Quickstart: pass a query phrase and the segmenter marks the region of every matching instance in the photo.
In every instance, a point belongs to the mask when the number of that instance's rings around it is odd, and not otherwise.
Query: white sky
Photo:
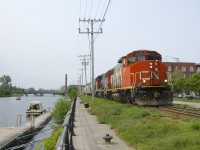
[[[78,77],[81,73],[80,68],[82,67],[80,59],[77,55],[89,54],[89,43],[87,34],[78,34],[79,22],[79,18],[102,19],[108,0],[14,0],[0,0],[0,76],[5,74],[11,76],[13,85],[24,88],[35,87],[33,88],[57,89],[64,84],[65,74],[68,74],[68,84],[77,83]],[[105,72],[117,64],[117,60],[122,56],[134,50],[141,49],[155,50],[162,54],[164,60],[168,56],[179,58],[179,61],[200,63],[200,0],[111,0],[111,4],[106,15],[103,25],[103,34],[99,34],[95,42],[95,77]],[[86,31],[87,24],[80,23],[81,31]],[[88,68],[88,82],[89,80],[89,66]]]

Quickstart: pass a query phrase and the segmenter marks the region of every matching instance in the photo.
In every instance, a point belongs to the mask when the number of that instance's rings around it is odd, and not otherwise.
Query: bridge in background
[[[63,92],[56,92],[52,94],[55,95],[60,95],[65,96],[65,93]]]

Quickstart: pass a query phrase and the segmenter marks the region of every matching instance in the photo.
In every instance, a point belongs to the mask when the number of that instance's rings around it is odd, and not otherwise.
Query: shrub
[[[44,150],[54,150],[56,145],[56,143],[58,139],[58,138],[60,135],[62,131],[62,127],[58,128],[50,137],[44,139],[43,142],[44,146]]]
[[[62,99],[59,99],[59,101],[58,99],[54,105],[54,110],[52,114],[52,116],[55,122],[59,124],[62,123],[67,113],[70,109],[71,103],[71,101]]]
[[[69,98],[72,99],[76,96],[78,95],[78,91],[77,87],[73,86],[70,86],[67,91]]]

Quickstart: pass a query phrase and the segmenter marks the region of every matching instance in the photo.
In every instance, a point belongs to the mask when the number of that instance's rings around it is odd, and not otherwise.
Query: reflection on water
[[[26,109],[27,105],[30,101],[37,100],[41,101],[44,107],[44,109],[48,110],[48,109],[53,107],[55,101],[62,97],[58,96],[54,96],[51,94],[44,94],[44,96],[36,96],[32,95],[24,96],[21,97],[21,100],[16,100],[16,97],[6,97],[0,98],[0,127],[12,126],[16,126],[17,115],[22,115],[22,124],[25,124],[28,120],[29,122],[29,117],[26,116]]]

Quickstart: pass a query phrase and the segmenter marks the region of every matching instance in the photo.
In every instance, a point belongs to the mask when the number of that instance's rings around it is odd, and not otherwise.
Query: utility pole
[[[80,55],[77,57],[83,57],[83,59],[79,59],[82,61],[82,65],[84,66],[85,74],[85,85],[86,89],[85,87],[86,91],[85,90],[86,94],[87,96],[87,78],[86,67],[89,63],[88,60],[90,60],[85,58],[91,55]]]
[[[82,75],[78,76],[78,80],[79,78],[78,82],[79,86],[79,90],[81,91],[81,76]]]
[[[91,34],[91,56],[92,62],[91,60],[92,64],[92,98],[94,101],[94,34],[98,34],[102,33],[102,28],[101,28],[96,32],[95,33],[93,29],[94,27],[94,23],[100,22],[104,22],[106,20],[104,19],[101,20],[100,18],[99,20],[93,19],[79,19],[79,22],[87,22],[91,24],[91,29],[90,31],[88,27],[87,30],[88,31],[81,32],[81,30],[79,27],[79,33],[82,34],[80,33],[85,34]],[[99,31],[100,29],[100,33]]]
[[[85,69],[81,68],[83,69],[78,69],[82,71],[82,78],[81,89],[81,93],[83,93],[83,70]]]

